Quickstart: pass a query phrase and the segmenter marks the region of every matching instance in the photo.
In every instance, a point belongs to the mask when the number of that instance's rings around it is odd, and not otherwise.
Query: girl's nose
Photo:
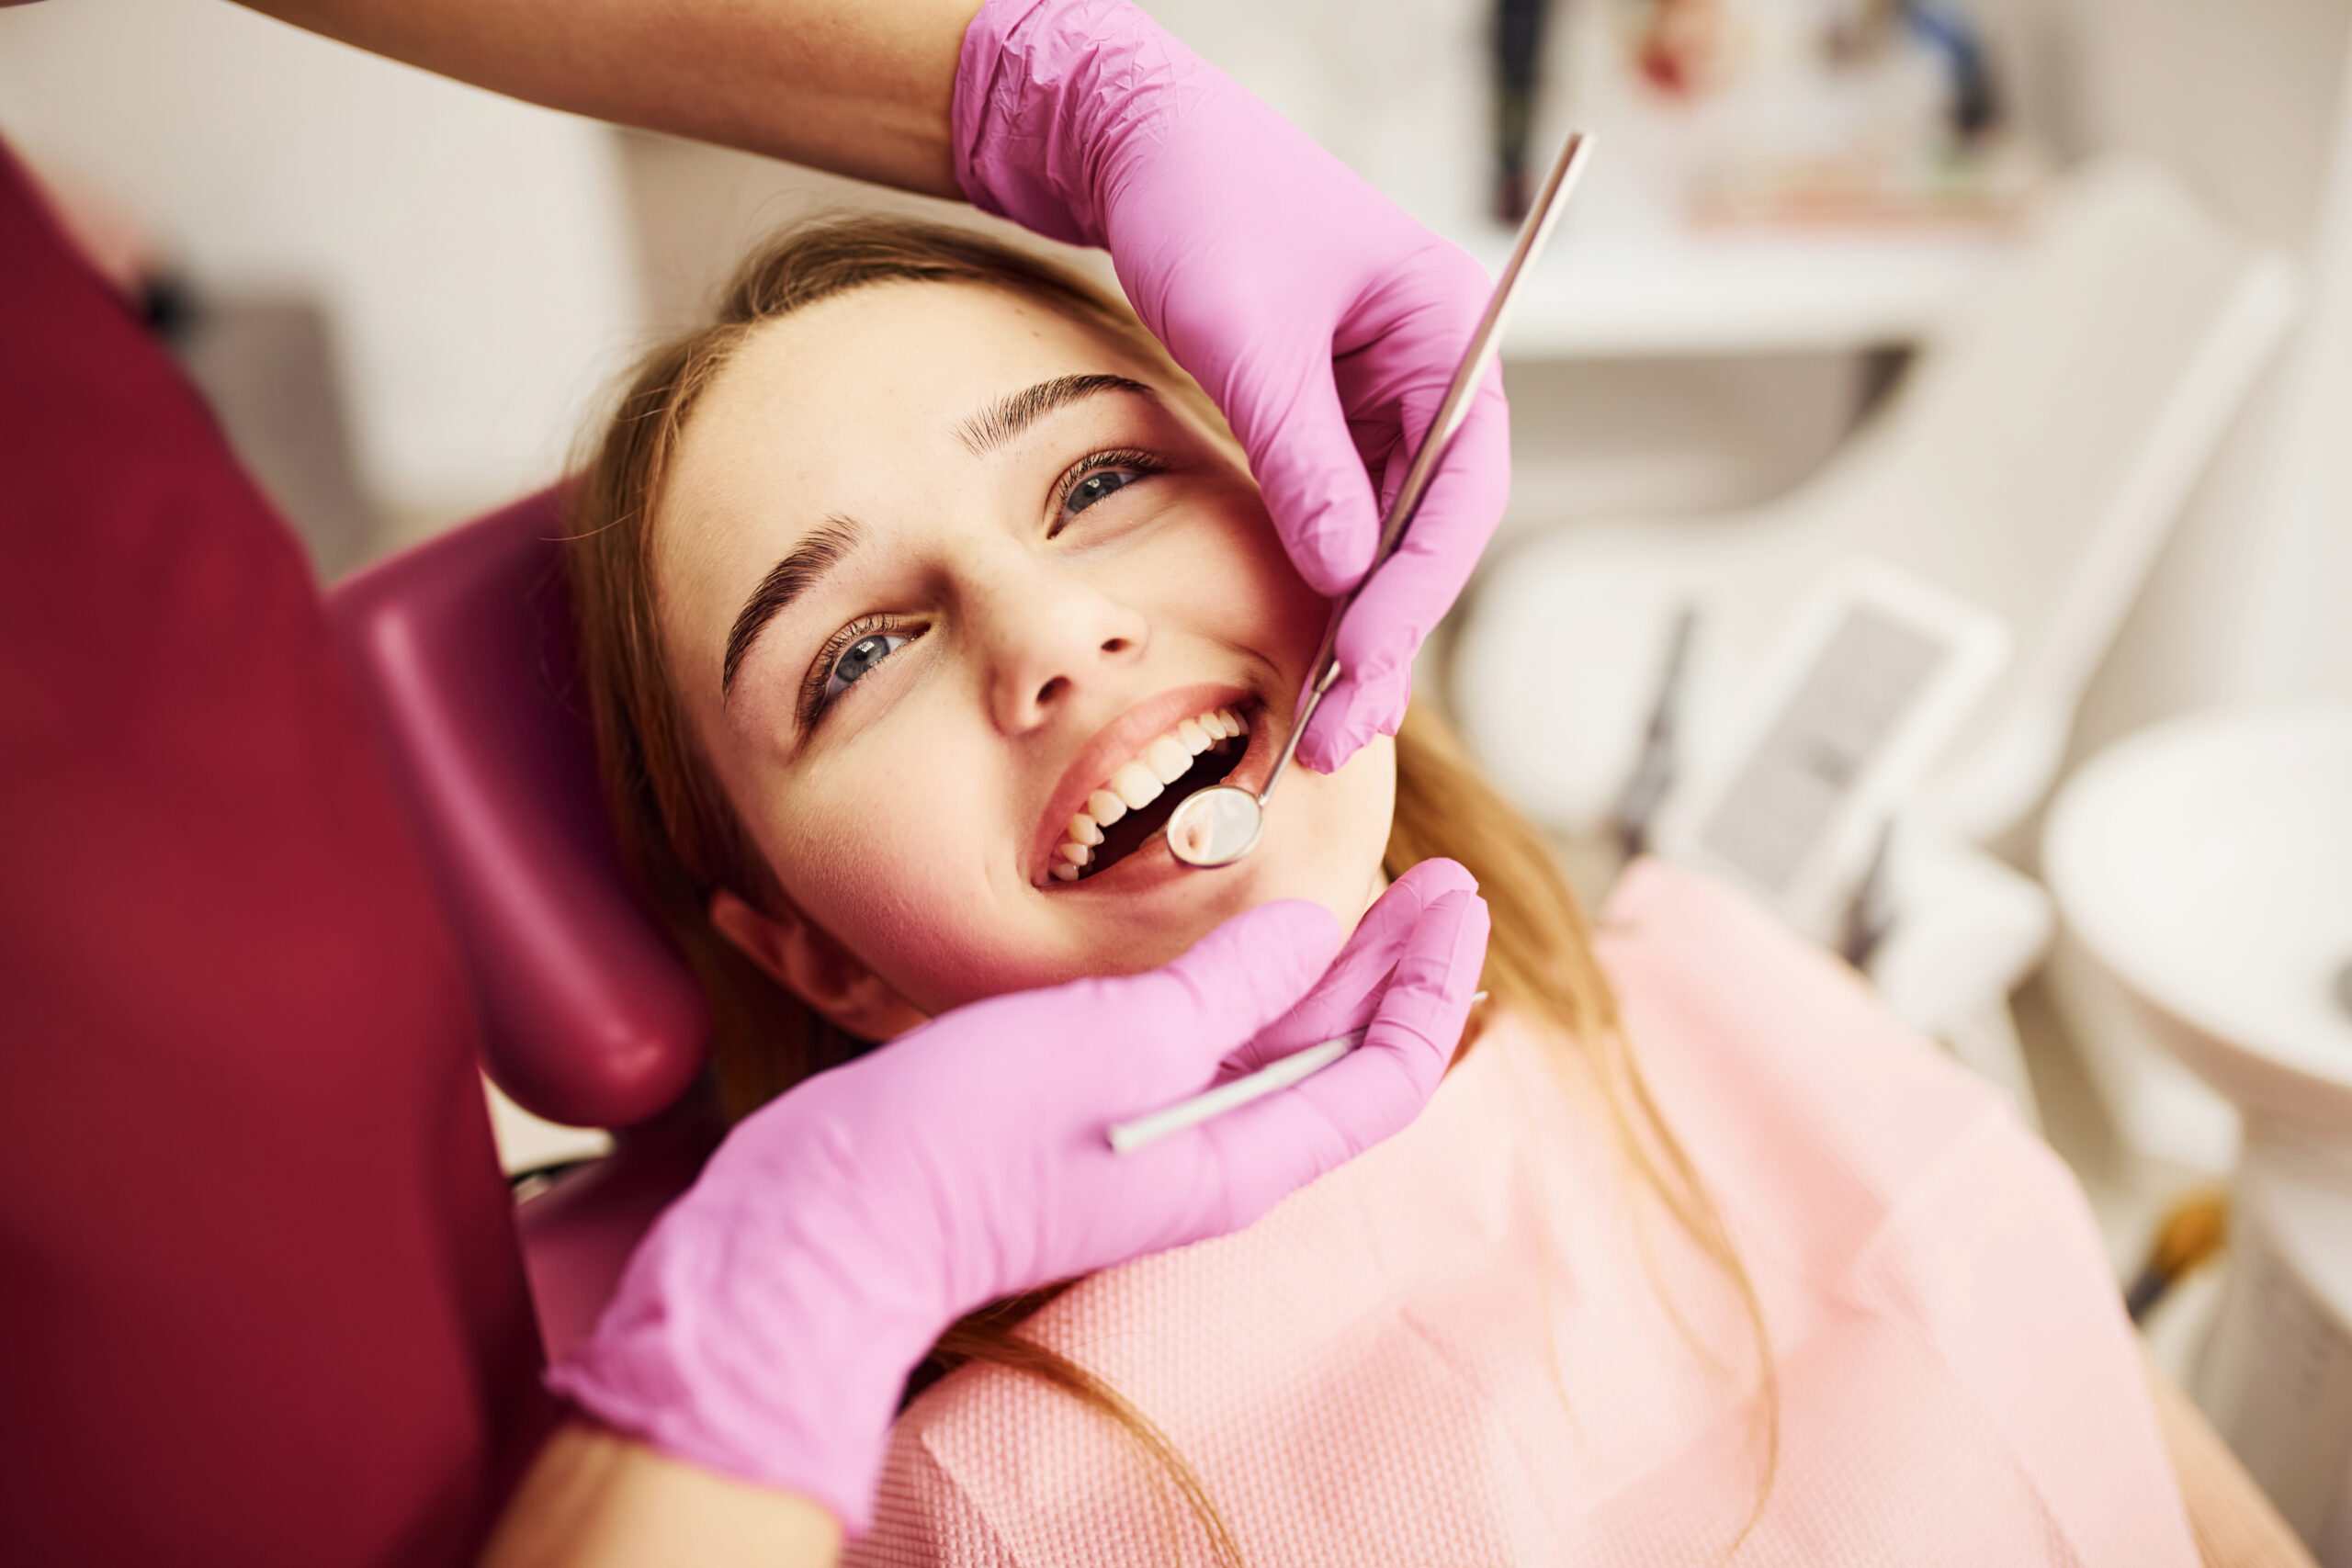
[[[998,585],[981,614],[990,655],[988,699],[993,721],[1004,734],[1023,733],[1046,722],[1079,691],[1140,658],[1149,637],[1148,621],[1142,613],[1064,573],[1049,570],[1024,574]]]

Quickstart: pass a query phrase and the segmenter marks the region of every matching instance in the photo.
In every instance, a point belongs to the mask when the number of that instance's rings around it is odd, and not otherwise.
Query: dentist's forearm
[[[582,115],[725,145],[925,194],[962,199],[953,172],[949,120],[954,79],[964,34],[980,0],[244,0],[252,8],[360,48],[519,98]]]
[[[669,1459],[633,1439],[582,1424],[570,1424],[555,1433],[519,1487],[483,1556],[481,1568],[830,1568],[838,1559],[841,1533],[837,1521],[821,1506],[802,1497],[735,1482]]]

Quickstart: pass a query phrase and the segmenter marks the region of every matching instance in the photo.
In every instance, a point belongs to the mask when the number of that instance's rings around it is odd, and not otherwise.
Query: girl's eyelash
[[[1156,454],[1135,448],[1114,448],[1091,454],[1071,466],[1057,481],[1053,499],[1054,532],[1057,534],[1062,525],[1060,513],[1076,487],[1093,473],[1111,468],[1131,468],[1142,474],[1164,473],[1170,465]]]
[[[910,642],[920,637],[926,628],[903,617],[886,615],[872,615],[860,617],[838,630],[818,653],[803,683],[800,705],[802,728],[812,726],[831,706],[823,699],[836,663],[849,649],[865,637],[875,636],[905,636]]]

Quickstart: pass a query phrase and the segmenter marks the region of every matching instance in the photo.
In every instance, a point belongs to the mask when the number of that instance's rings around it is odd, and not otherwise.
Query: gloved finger
[[[1441,243],[1427,246],[1408,265],[1396,268],[1364,288],[1335,335],[1332,371],[1364,468],[1374,478],[1383,519],[1450,389],[1461,356],[1475,337],[1491,285],[1482,265],[1457,247]]]
[[[1335,597],[1363,577],[1378,534],[1378,514],[1373,486],[1333,378],[1328,348],[1307,344],[1295,351],[1314,356],[1300,370],[1287,400],[1277,409],[1258,399],[1237,399],[1224,409],[1245,450],[1279,536],[1300,576],[1319,593]]]
[[[1449,893],[1475,893],[1477,885],[1467,870],[1450,859],[1432,858],[1409,868],[1375,900],[1329,969],[1300,1003],[1226,1058],[1220,1077],[1245,1075],[1295,1051],[1349,1033],[1370,1021],[1396,965],[1431,904]]]
[[[1245,1226],[1283,1197],[1408,1125],[1433,1094],[1458,1043],[1481,974],[1490,922],[1486,902],[1474,893],[1456,890],[1433,901],[1415,928],[1361,1047],[1300,1083],[1176,1136],[1202,1142],[1198,1155],[1213,1176],[1209,1199],[1193,1223],[1199,1236]]]
[[[1341,623],[1334,650],[1344,673],[1323,700],[1301,740],[1298,758],[1317,772],[1331,773],[1376,734],[1395,734],[1410,694],[1412,660],[1430,629],[1449,612],[1490,538],[1508,498],[1510,471],[1508,409],[1497,381],[1476,398],[1396,552],[1369,581]]]
[[[1090,1112],[1114,1118],[1156,1108],[1207,1086],[1220,1059],[1295,1006],[1325,973],[1340,947],[1339,926],[1327,908],[1306,900],[1290,899],[1260,906],[1227,919],[1171,963],[1142,975],[1080,981],[1061,990],[1059,1010],[1071,1024],[1066,1068],[1091,1087]]]

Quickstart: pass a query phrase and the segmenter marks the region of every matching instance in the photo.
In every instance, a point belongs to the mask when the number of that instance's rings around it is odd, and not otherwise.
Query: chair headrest
[[[572,1125],[623,1126],[645,1121],[673,1104],[694,1080],[706,1053],[709,1020],[693,976],[630,892],[604,811],[587,713],[574,677],[574,638],[561,562],[559,494],[549,491],[399,555],[344,581],[328,595],[328,615],[464,955],[482,1013],[488,1073],[508,1095],[535,1114]]]

